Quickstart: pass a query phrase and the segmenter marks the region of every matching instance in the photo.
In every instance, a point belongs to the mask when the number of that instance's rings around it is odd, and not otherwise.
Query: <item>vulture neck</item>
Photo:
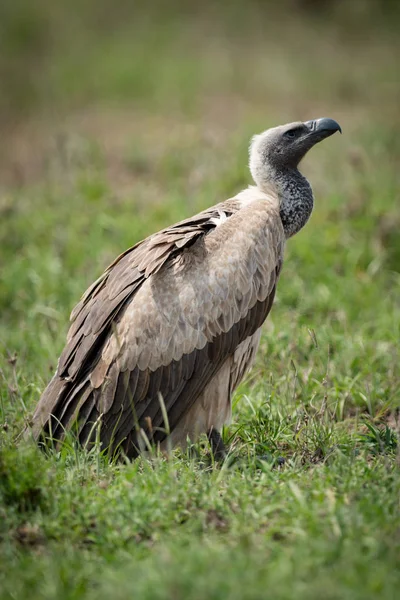
[[[277,187],[280,203],[280,214],[286,238],[293,236],[304,227],[310,217],[314,204],[312,189],[307,179],[299,172],[297,168],[288,168],[274,172],[273,176],[273,180]]]

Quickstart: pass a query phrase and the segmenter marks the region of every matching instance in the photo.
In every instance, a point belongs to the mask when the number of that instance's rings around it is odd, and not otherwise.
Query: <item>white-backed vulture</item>
[[[121,254],[97,281],[91,285],[73,311],[66,344],[58,363],[57,371],[45,390],[34,412],[30,430],[36,440],[43,442],[50,436],[57,445],[70,429],[87,448],[97,437],[103,447],[118,451],[133,459],[145,446],[144,441],[164,446],[168,431],[171,446],[184,445],[188,437],[194,440],[202,433],[207,433],[216,450],[223,450],[219,432],[231,417],[231,395],[253,361],[259,343],[261,327],[271,309],[282,265],[285,242],[305,225],[313,209],[313,194],[308,181],[298,170],[298,164],[311,147],[341,129],[334,120],[324,118],[305,122],[296,122],[270,129],[253,138],[250,148],[250,168],[255,184],[234,197],[152,235]]]

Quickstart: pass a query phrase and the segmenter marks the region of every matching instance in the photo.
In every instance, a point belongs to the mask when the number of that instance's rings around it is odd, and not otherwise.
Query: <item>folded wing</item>
[[[148,238],[120,256],[88,290],[72,313],[72,323],[56,374],[43,394],[33,418],[33,433],[36,438],[50,434],[57,440],[74,425],[82,443],[88,442],[93,434],[93,423],[101,421],[100,438],[104,446],[119,446],[129,456],[136,456],[139,447],[138,432],[141,428],[151,440],[160,441],[165,437],[167,427],[171,430],[176,426],[237,346],[260,327],[271,309],[282,260],[284,237],[276,198],[262,198],[242,207],[237,199],[225,202]],[[168,426],[164,421],[160,395],[167,410]]]

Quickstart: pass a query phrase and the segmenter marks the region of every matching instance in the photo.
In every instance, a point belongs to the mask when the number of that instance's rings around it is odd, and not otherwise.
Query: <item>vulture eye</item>
[[[296,132],[294,130],[290,130],[285,133],[285,137],[286,137],[290,139],[294,139],[296,136]]]

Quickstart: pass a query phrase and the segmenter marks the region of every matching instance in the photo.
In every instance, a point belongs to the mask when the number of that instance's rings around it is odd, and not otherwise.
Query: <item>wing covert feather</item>
[[[162,394],[168,414],[170,427],[175,426],[228,357],[233,354],[237,346],[260,327],[271,307],[281,266],[285,239],[275,198],[268,202],[263,198],[243,207],[235,199],[223,203],[154,235],[123,253],[87,291],[71,315],[72,323],[55,378],[64,378],[66,383],[53,399],[45,392],[41,401],[48,402],[48,422],[54,414],[53,429],[72,421],[78,412],[85,417],[79,429],[82,443],[90,434],[89,422],[102,416],[101,437],[103,443],[125,439],[122,446],[128,455],[134,456],[137,451],[136,424],[140,425],[156,440],[161,440],[165,434],[158,394]],[[227,217],[215,226],[222,210]],[[154,431],[149,431],[146,417],[150,417]],[[39,402],[38,415],[46,412]],[[77,393],[79,385],[83,385],[81,397]]]

